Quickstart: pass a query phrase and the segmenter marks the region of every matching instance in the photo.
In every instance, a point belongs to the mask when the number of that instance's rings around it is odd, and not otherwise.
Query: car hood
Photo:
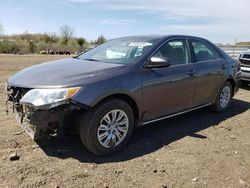
[[[79,86],[94,82],[102,78],[101,76],[117,70],[122,68],[125,65],[109,63],[92,61],[83,60],[72,58],[54,61],[53,61],[29,67],[17,73],[8,80],[8,85],[19,87],[32,88],[47,88],[56,87],[61,88],[59,87]]]

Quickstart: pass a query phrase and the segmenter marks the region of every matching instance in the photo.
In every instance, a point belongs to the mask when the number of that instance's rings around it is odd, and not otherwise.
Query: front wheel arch
[[[125,94],[117,93],[115,94],[113,94],[106,96],[98,101],[98,102],[95,103],[94,107],[101,105],[107,101],[114,99],[118,99],[122,100],[128,104],[131,108],[133,111],[135,123],[135,125],[136,127],[138,123],[140,118],[140,111],[138,105],[134,99],[130,96]]]
[[[110,99],[112,100],[108,100],[101,104],[88,111],[84,114],[82,114],[80,124],[79,130],[80,136],[81,139],[83,144],[88,150],[97,155],[104,156],[109,155],[120,150],[121,149],[126,145],[130,138],[133,132],[134,128],[134,117],[133,112],[129,105],[124,101],[119,99]],[[97,132],[100,126],[101,126],[100,122],[105,115],[114,110],[121,110],[126,113],[127,116],[129,121],[129,126],[126,135],[123,139],[121,143],[120,143],[116,146],[108,148],[105,148],[100,144]]]

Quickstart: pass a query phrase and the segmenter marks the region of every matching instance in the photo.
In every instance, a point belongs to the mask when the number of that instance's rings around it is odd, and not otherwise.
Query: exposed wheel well
[[[232,88],[232,96],[234,96],[235,87],[236,85],[235,81],[231,78],[229,78],[225,81],[227,81],[231,84]]]
[[[139,110],[137,105],[133,98],[130,97],[130,96],[123,94],[115,94],[108,96],[104,98],[95,105],[99,105],[104,102],[110,100],[114,99],[114,98],[123,100],[128,103],[133,111],[135,122],[136,123],[139,119]]]

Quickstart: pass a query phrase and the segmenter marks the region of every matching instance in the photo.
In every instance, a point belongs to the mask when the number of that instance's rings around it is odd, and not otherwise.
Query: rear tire
[[[134,116],[133,112],[131,108],[125,101],[118,99],[113,99],[105,102],[97,106],[93,109],[87,112],[82,116],[79,130],[81,139],[83,144],[88,150],[97,155],[104,156],[109,155],[122,149],[124,145],[126,145],[130,138],[132,134],[134,127]]]
[[[216,98],[216,100],[212,107],[213,107],[213,110],[217,112],[222,112],[228,109],[229,105],[230,107],[231,100],[233,93],[232,86],[230,82],[226,81],[221,88]]]

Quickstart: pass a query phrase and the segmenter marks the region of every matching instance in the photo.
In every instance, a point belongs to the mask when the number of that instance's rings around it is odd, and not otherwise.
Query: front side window
[[[205,61],[213,60],[221,58],[220,57],[220,56],[216,50],[215,50],[213,46],[210,45],[205,42],[196,40],[192,40],[192,43],[191,41],[194,50],[195,60],[196,62]]]
[[[103,62],[112,63],[122,64],[126,64],[134,62],[139,58],[147,51],[151,48],[158,39],[140,38],[141,37],[137,38],[136,37],[132,38],[120,38],[109,41],[88,51],[77,57],[77,58],[85,60],[99,61]]]
[[[168,59],[171,65],[175,65],[186,64],[189,62],[189,55],[188,51],[187,44],[186,40],[176,40],[168,42],[161,47],[153,56],[156,57],[164,58]]]

